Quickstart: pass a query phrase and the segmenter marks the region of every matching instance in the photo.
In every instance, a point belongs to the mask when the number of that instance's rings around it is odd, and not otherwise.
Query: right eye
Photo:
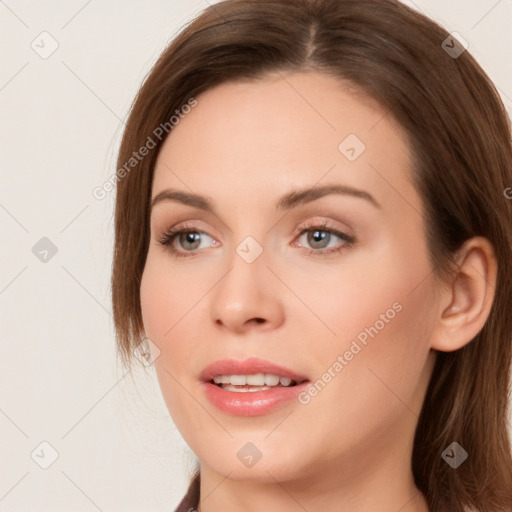
[[[200,248],[201,238],[204,235],[210,238],[207,234],[198,230],[191,229],[178,229],[172,228],[167,231],[160,237],[158,241],[161,245],[166,246],[171,253],[177,256],[192,256],[196,254],[198,249]],[[183,249],[176,249],[175,244],[176,239]],[[215,240],[213,242],[206,246],[206,247],[215,245]]]

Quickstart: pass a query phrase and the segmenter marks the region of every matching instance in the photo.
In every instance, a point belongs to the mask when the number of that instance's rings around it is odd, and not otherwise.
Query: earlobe
[[[433,349],[448,352],[458,350],[473,340],[476,335],[482,330],[489,316],[494,298],[495,293],[497,269],[495,254],[492,246],[486,238],[480,237],[475,237],[465,242],[457,256],[458,266],[440,296],[439,308],[440,312],[436,322],[431,345]]]

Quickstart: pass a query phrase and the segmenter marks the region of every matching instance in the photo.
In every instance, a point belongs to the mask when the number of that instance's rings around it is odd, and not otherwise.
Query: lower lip
[[[273,388],[261,391],[239,392],[227,391],[216,385],[210,382],[203,383],[204,388],[207,398],[219,409],[224,412],[241,416],[254,416],[266,414],[272,411],[297,397],[297,395],[307,387],[309,381],[289,387],[284,387],[280,386]]]

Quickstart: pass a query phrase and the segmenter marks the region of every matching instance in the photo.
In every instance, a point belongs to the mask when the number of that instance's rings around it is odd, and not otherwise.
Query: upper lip
[[[250,375],[259,373],[276,375],[282,377],[287,377],[298,383],[308,380],[306,376],[297,373],[284,367],[271,362],[257,358],[249,358],[244,360],[226,359],[216,361],[210,364],[203,369],[200,375],[200,379],[205,382],[210,382],[216,375]]]

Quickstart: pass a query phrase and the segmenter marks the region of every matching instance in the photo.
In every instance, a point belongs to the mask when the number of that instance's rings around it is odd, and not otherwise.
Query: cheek
[[[334,385],[323,391],[326,410],[329,402],[343,404],[343,415],[334,421],[342,423],[336,427],[343,427],[344,417],[358,418],[390,425],[403,413],[410,415],[408,408],[418,415],[421,408],[423,387],[426,383],[425,370],[430,351],[430,337],[434,320],[432,304],[432,283],[428,276],[428,262],[417,255],[414,265],[408,267],[400,262],[407,261],[402,252],[402,258],[381,258],[376,265],[365,266],[366,273],[348,273],[344,282],[344,291],[338,290],[338,305],[328,301],[330,322],[337,334],[335,341],[331,344],[322,344],[322,371],[327,371],[342,355],[342,362],[334,370],[337,376]]]
[[[305,407],[304,414],[314,419],[315,438],[326,440],[325,451],[330,451],[369,442],[380,443],[379,439],[392,435],[419,416],[423,399],[423,392],[427,383],[427,372],[429,328],[425,316],[424,298],[425,290],[418,290],[413,294],[408,295],[410,288],[404,287],[403,293],[374,294],[371,300],[357,304],[346,300],[344,310],[338,310],[337,320],[332,319],[332,324],[338,335],[333,341],[318,340],[306,356],[315,369],[314,380],[317,393]],[[344,438],[336,437],[338,432],[344,432]]]
[[[421,309],[421,303],[414,303],[415,295],[410,293],[418,284],[419,278],[428,275],[428,262],[410,248],[394,243],[389,236],[375,237],[351,253],[349,251],[332,264],[312,265],[301,269],[294,265],[277,269],[285,282],[293,284],[293,292],[299,298],[300,303],[292,297],[287,301],[288,311],[294,318],[292,324],[301,325],[300,332],[309,332],[309,338],[316,341],[311,355],[324,365],[328,361],[324,358],[349,350],[352,340],[359,336],[362,341],[372,339],[370,332],[380,338],[384,332],[389,332],[391,323],[398,331],[407,327],[403,320]],[[414,261],[414,266],[407,266],[403,261]]]
[[[197,299],[186,284],[178,282],[179,276],[169,270],[169,263],[164,259],[154,258],[149,253],[141,280],[140,295],[142,316],[146,335],[158,348],[160,352],[154,363],[155,370],[163,397],[169,412],[175,423],[181,431],[187,431],[199,412],[194,407],[194,402],[179,383],[184,382],[183,373],[191,368],[191,359],[194,351],[190,349],[193,341],[183,329],[187,327],[193,312],[187,313]]]
[[[431,306],[433,302],[428,256],[420,240],[411,243],[409,238],[402,239],[388,236],[384,236],[361,248],[353,255],[340,260],[339,267],[323,268],[321,272],[293,276],[294,290],[318,319],[308,314],[302,318],[312,318],[308,323],[312,335],[314,329],[317,333],[314,348],[309,355],[318,371],[326,371],[336,360],[338,355],[347,354],[348,367],[357,367],[358,371],[342,371],[360,384],[376,378],[367,368],[385,368],[385,378],[391,381],[395,379],[402,380],[405,374],[414,379],[421,370],[429,351],[429,338],[434,319]]]
[[[181,379],[194,367],[193,358],[201,349],[201,342],[205,338],[196,326],[205,324],[206,313],[205,308],[206,301],[199,301],[211,287],[211,280],[196,272],[192,275],[186,272],[177,264],[173,264],[167,255],[162,255],[149,253],[141,280],[140,295],[142,318],[146,336],[153,341],[160,351],[159,357],[155,361],[155,368],[164,377],[167,372]],[[167,374],[163,390],[171,393],[177,382]]]
[[[154,338],[155,342],[159,345],[171,340],[173,327],[193,306],[200,296],[201,281],[195,278],[191,280],[179,267],[171,262],[169,256],[161,255],[150,249],[141,280],[140,291],[141,310],[146,334],[150,339]]]

